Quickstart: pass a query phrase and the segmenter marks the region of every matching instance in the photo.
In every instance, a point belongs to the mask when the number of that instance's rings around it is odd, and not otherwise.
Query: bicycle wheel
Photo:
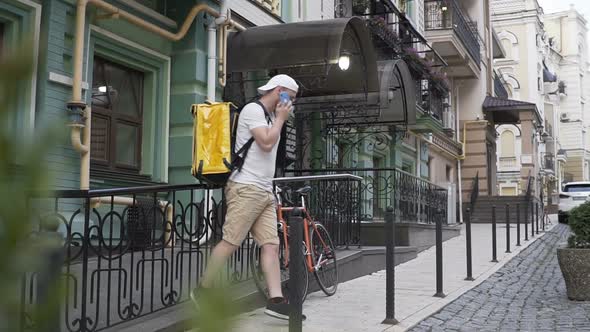
[[[250,265],[253,279],[258,290],[267,298],[269,297],[268,288],[263,272],[260,259],[261,255],[261,247],[253,241],[250,252]],[[283,294],[287,299],[289,296],[289,269],[285,265],[285,253],[282,236],[280,238],[279,252],[280,276]],[[309,274],[307,271],[307,267],[304,260],[300,263],[303,265],[302,284],[303,293],[302,294],[302,302],[305,301],[307,295],[309,283]]]
[[[313,226],[310,230],[311,234],[312,262],[314,266],[314,274],[319,285],[323,292],[328,296],[334,295],[336,291],[338,283],[338,273],[335,248],[327,230],[323,225],[316,223],[314,231]]]

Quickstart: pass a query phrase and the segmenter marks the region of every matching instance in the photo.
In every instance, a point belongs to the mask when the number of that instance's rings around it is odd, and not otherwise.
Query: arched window
[[[507,30],[502,30],[498,35],[501,41],[503,47],[506,53],[506,57],[505,60],[510,60],[519,61],[519,53],[518,46],[519,42],[517,37],[511,32]]]
[[[506,53],[506,59],[511,59],[512,57],[512,42],[507,38],[502,38],[501,41],[503,47]]]
[[[504,157],[515,157],[515,136],[513,132],[511,131],[507,130],[503,132],[502,133],[500,137],[501,147],[501,156]]]

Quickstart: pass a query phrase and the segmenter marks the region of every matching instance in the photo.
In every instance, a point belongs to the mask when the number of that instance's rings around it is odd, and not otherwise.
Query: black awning
[[[313,21],[254,27],[244,31],[230,34],[228,42],[228,73],[260,71],[274,69],[290,75],[304,83],[311,77],[315,79],[324,79],[324,83],[310,87],[304,95],[378,92],[379,88],[377,76],[376,58],[370,36],[362,19],[355,17],[318,21]],[[350,67],[346,70],[342,70],[337,66],[342,55],[350,57]]]
[[[532,111],[537,119],[537,123],[540,123],[540,116],[536,104],[533,103],[516,100],[487,96],[484,101],[482,107],[487,116],[492,118],[494,123],[499,124],[514,124],[520,122],[520,111]]]
[[[378,64],[380,75],[380,97],[381,115],[380,120],[384,122],[401,122],[412,125],[416,123],[416,97],[414,80],[404,60],[398,59],[399,60],[380,61]]]

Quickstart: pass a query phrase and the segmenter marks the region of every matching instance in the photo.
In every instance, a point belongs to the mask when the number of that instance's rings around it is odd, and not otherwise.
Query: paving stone
[[[565,285],[557,261],[555,250],[559,244],[565,242],[570,233],[568,225],[559,225],[555,227],[522,251],[502,268],[477,287],[467,292],[436,314],[436,318],[443,322],[436,326],[445,330],[456,329],[481,332],[490,331],[590,331],[590,302],[570,302],[565,295]],[[433,321],[429,318],[417,325],[417,328],[410,331],[419,331],[423,323]]]

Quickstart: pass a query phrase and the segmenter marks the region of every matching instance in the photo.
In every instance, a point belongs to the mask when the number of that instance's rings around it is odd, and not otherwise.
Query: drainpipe
[[[80,190],[89,190],[90,140],[90,133],[91,113],[86,103],[82,98],[81,89],[83,66],[84,36],[87,5],[92,5],[103,10],[114,19],[122,19],[153,33],[173,41],[181,40],[185,36],[193,22],[199,13],[205,12],[212,16],[217,18],[221,16],[217,11],[204,4],[195,5],[191,10],[177,33],[172,33],[146,21],[102,0],[78,0],[77,5],[73,67],[72,99],[67,104],[72,145],[81,156],[80,171]],[[224,14],[225,20],[229,26],[241,31],[246,29],[232,20],[228,20],[227,15]],[[82,143],[82,134],[85,138]]]
[[[210,7],[204,4],[195,5],[191,10],[177,33],[172,33],[146,21],[102,0],[78,0],[77,5],[73,67],[72,99],[67,104],[69,120],[68,125],[71,129],[71,141],[73,148],[81,155],[80,170],[80,190],[89,190],[90,151],[91,110],[83,99],[81,85],[82,81],[86,10],[88,5],[92,5],[105,11],[107,16],[114,19],[122,19],[153,33],[172,41],[179,41],[184,37],[199,13],[205,12],[214,17],[219,18],[220,14]],[[241,31],[246,29],[231,19],[227,16],[227,5],[222,0],[223,18],[226,25]],[[167,206],[160,206],[165,209],[168,221],[172,223],[172,208],[165,202],[161,202]],[[113,197],[117,204],[127,205],[134,204],[123,197]],[[104,199],[96,198],[91,201],[92,205],[100,204]],[[213,51],[215,48],[215,36],[213,31]],[[213,99],[215,96],[215,83],[213,83]],[[226,33],[222,36],[225,40]],[[210,83],[207,90],[210,91]],[[169,232],[166,236],[172,236]],[[223,40],[225,46],[227,41]],[[215,64],[215,57],[212,62]],[[213,82],[215,76],[213,72]],[[222,67],[225,68],[225,62]]]
[[[207,100],[210,102],[215,102],[216,98],[216,73],[217,57],[216,50],[217,52],[216,43],[216,29],[217,25],[215,20],[211,20],[211,22],[207,25],[207,29],[208,45],[207,50],[208,54],[207,75]],[[221,36],[221,31],[219,33]]]

